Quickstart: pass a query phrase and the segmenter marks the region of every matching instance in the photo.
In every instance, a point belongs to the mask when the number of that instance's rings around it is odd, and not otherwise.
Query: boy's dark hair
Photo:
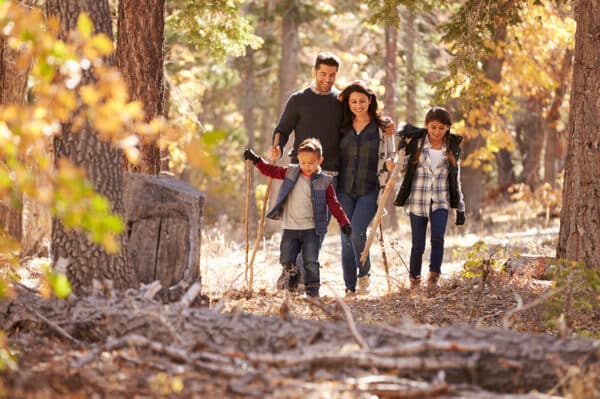
[[[323,151],[322,146],[319,140],[315,138],[309,138],[302,141],[302,142],[299,146],[297,152],[297,153],[304,152],[309,152],[317,154],[320,159],[323,155]]]
[[[315,70],[317,70],[321,64],[327,65],[330,66],[335,66],[339,71],[340,64],[341,64],[340,60],[337,56],[330,52],[322,52],[317,55],[314,67]]]

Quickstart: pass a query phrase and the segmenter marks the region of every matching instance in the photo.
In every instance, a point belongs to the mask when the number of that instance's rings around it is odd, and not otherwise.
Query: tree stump
[[[158,280],[163,288],[158,296],[162,301],[177,301],[191,284],[201,279],[199,268],[201,241],[201,225],[205,195],[190,185],[170,176],[130,173],[125,176],[125,219],[127,223],[128,242],[128,251],[139,282],[145,284]]]

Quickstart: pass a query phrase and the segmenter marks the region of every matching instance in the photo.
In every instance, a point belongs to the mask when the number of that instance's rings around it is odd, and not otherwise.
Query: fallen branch
[[[351,332],[353,336],[359,345],[364,349],[368,349],[370,347],[362,336],[357,330],[355,321],[349,308],[341,298],[337,297],[336,298],[337,303],[339,304],[343,311]]]
[[[57,324],[48,319],[35,310],[26,304],[25,307],[29,312],[49,326],[49,327],[63,337],[75,344],[79,348],[83,348],[83,343],[75,338],[71,335],[65,330]]]

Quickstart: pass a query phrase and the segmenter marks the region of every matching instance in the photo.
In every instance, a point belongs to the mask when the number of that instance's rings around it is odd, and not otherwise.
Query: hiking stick
[[[400,165],[396,162],[393,170],[386,184],[383,192],[379,200],[377,212],[376,213],[371,224],[371,227],[368,234],[364,249],[361,255],[360,262],[363,266],[364,265],[368,256],[370,247],[376,234],[376,230],[381,222],[381,219],[385,205],[394,188],[396,177],[400,169]]]
[[[382,224],[380,222],[379,227],[379,240],[381,248],[382,255],[386,277],[388,292],[388,294],[392,292],[390,275],[387,256],[385,251],[385,247]]]
[[[252,253],[249,264],[249,271],[248,288],[250,291],[252,290],[254,274],[253,271],[253,266],[258,247],[263,233],[265,217],[267,208],[268,201],[272,184],[272,179],[270,176],[267,180],[267,185],[261,211],[261,214],[259,222],[255,244]],[[277,145],[279,138],[279,133],[275,133],[273,141],[273,146]],[[273,165],[276,163],[276,158],[271,159]]]
[[[245,246],[245,280],[247,285],[249,286],[248,272],[249,270],[249,212],[251,189],[251,169],[252,165],[250,160],[246,160],[245,164],[246,182],[246,193],[245,212],[244,216]]]

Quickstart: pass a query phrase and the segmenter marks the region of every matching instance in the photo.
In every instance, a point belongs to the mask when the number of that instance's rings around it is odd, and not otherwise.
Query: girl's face
[[[354,116],[361,116],[368,115],[368,108],[372,100],[365,94],[360,92],[352,92],[348,99],[349,107]]]
[[[298,153],[297,157],[301,171],[306,175],[311,175],[317,172],[324,159],[323,157],[319,157],[317,153],[307,151],[303,151]]]
[[[447,132],[451,127],[435,120],[432,120],[426,124],[426,128],[428,133],[429,139],[432,144],[440,143]]]

